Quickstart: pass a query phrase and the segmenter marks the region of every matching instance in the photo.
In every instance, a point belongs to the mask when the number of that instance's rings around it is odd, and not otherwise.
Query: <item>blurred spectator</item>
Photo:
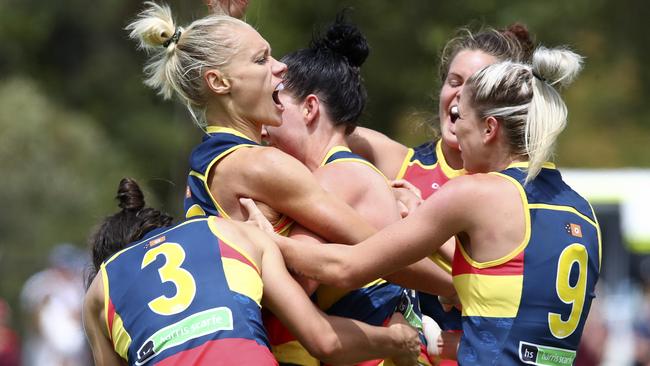
[[[20,366],[20,348],[19,339],[14,330],[10,327],[11,311],[6,301],[0,298],[0,366]]]
[[[603,362],[608,333],[606,323],[601,310],[602,292],[601,287],[597,287],[598,296],[593,300],[590,311],[583,330],[583,334],[577,352],[577,356],[574,366],[598,366]]]
[[[83,297],[84,293],[82,272],[86,262],[84,252],[70,244],[61,244],[52,249],[49,257],[50,267],[30,277],[24,286],[21,295],[22,306],[27,318],[26,336],[23,351],[23,361],[25,366],[36,365],[71,366],[90,365],[90,359],[87,344],[83,331],[81,317]]]
[[[634,353],[634,366],[650,366],[650,282],[645,280],[643,286],[642,300],[637,313],[637,318],[634,323],[635,342]],[[645,279],[644,276],[641,277]]]

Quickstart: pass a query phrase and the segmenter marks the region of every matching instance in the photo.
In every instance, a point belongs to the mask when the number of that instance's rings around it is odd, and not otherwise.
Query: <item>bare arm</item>
[[[321,168],[315,172],[315,176],[325,190],[332,193],[343,200],[358,211],[367,221],[377,228],[382,228],[400,219],[398,208],[391,190],[384,178],[368,167],[355,163],[334,163]],[[389,281],[404,287],[418,290],[437,295],[454,296],[455,292],[450,274],[446,272],[428,259],[423,259],[384,278]],[[418,188],[412,187],[418,194]]]
[[[352,134],[346,136],[346,141],[352,151],[368,160],[372,163],[390,179],[395,179],[408,152],[408,148],[400,143],[379,132],[367,128],[357,127]]]
[[[404,323],[393,324],[388,327],[375,327],[351,319],[329,316],[318,310],[286,270],[280,252],[270,239],[257,229],[252,227],[245,230],[250,240],[263,247],[262,274],[264,285],[264,303],[289,329],[307,349],[314,356],[328,363],[337,364],[354,363],[365,360],[384,358],[393,358],[401,360],[404,365],[415,364],[419,353],[419,342],[416,331]]]
[[[430,197],[413,213],[404,219],[387,227],[372,237],[354,246],[348,246],[332,244],[320,246],[311,245],[306,246],[286,238],[273,236],[281,249],[288,266],[297,273],[311,277],[323,283],[351,289],[378,277],[383,277],[423,258],[436,250],[453,235],[465,231],[471,223],[466,214],[471,209],[476,197],[472,193],[474,188],[467,177],[462,177],[448,183],[434,195]]]
[[[95,365],[118,366],[128,364],[114,350],[108,337],[103,312],[104,302],[102,274],[100,271],[94,279],[85,296],[83,310],[83,322],[85,332],[92,350]]]
[[[346,204],[321,188],[311,172],[297,160],[275,148],[265,148],[263,149],[249,149],[247,161],[251,162],[251,169],[242,170],[241,181],[246,183],[243,195],[264,203],[276,210],[292,218],[306,228],[327,240],[344,243],[357,243],[373,234],[376,230],[362,219],[358,213]]]
[[[456,291],[453,285],[451,275],[427,258],[424,258],[383,278],[391,282],[407,288],[416,290],[434,295],[441,295],[447,297],[451,297],[455,295]]]

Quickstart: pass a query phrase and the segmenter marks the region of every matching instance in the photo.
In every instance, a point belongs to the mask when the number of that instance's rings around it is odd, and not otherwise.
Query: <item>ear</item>
[[[210,90],[217,94],[227,94],[230,92],[231,86],[229,81],[225,75],[220,71],[216,69],[209,69],[204,75],[205,80],[207,85]]]
[[[493,141],[497,136],[500,125],[499,121],[493,116],[488,116],[490,117],[485,118],[484,123],[482,127],[483,129],[482,134],[483,132],[483,141],[486,143]]]
[[[316,120],[319,115],[320,111],[320,102],[318,97],[313,94],[309,94],[305,99],[302,106],[303,110],[302,112],[306,123],[308,126]]]

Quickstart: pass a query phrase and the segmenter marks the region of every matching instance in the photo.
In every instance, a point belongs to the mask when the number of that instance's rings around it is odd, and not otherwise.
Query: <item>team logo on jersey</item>
[[[579,224],[569,223],[565,225],[565,228],[569,234],[575,237],[582,237],[582,232],[581,227]]]

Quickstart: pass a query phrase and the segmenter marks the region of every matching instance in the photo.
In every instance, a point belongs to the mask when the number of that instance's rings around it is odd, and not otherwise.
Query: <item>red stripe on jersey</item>
[[[271,345],[274,346],[280,345],[288,342],[296,340],[296,338],[280,321],[276,316],[269,311],[262,309],[262,316],[264,325],[267,331],[268,338]]]
[[[236,338],[228,338],[217,340],[209,341],[200,346],[177,353],[157,363],[160,366],[193,365],[234,366],[256,366],[279,365],[268,348],[259,344],[252,339]]]
[[[108,326],[109,327],[108,332],[110,338],[112,339],[113,324],[115,315],[115,309],[111,299],[109,297],[109,301],[107,309],[107,315],[106,313]]]
[[[524,269],[524,251],[522,250],[517,256],[502,264],[496,266],[485,268],[477,268],[468,263],[458,247],[456,249],[453,260],[452,269],[452,276],[466,274],[497,275],[523,275]]]
[[[238,251],[227,244],[220,240],[219,241],[219,247],[221,252],[221,256],[227,258],[235,259],[252,267],[258,273],[260,273],[255,265],[243,255]]]

